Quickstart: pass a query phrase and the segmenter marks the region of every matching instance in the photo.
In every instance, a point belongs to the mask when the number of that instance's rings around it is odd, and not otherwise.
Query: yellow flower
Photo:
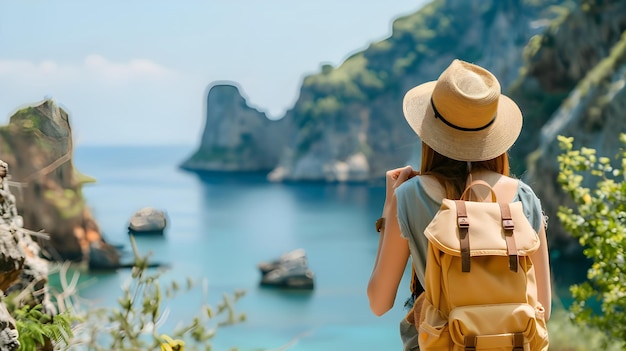
[[[184,351],[184,343],[183,341],[178,339],[174,340],[169,336],[165,334],[162,334],[161,337],[162,341],[160,347],[161,345],[161,351]]]

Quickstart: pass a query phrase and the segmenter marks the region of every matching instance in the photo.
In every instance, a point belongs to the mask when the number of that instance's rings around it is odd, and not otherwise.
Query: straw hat
[[[436,81],[427,82],[413,88],[406,93],[403,103],[404,116],[408,123],[424,142],[440,154],[459,161],[480,161],[492,159],[506,152],[516,140],[522,128],[522,114],[516,103],[506,96],[501,94],[501,87],[495,76],[484,68],[459,60],[454,60]]]

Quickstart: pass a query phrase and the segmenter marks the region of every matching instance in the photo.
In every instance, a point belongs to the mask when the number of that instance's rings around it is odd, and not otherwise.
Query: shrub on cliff
[[[573,138],[558,136],[559,145],[563,152],[558,158],[560,169],[558,181],[574,202],[573,208],[561,206],[558,213],[559,218],[565,229],[579,240],[584,249],[585,256],[592,260],[592,265],[588,271],[588,281],[570,287],[574,302],[570,308],[574,320],[578,323],[595,327],[605,332],[613,341],[626,348],[626,287],[623,283],[626,279],[625,259],[626,247],[626,134],[620,134],[620,141],[625,145],[614,159],[596,155],[596,150],[583,147],[579,149],[573,149]],[[591,307],[595,303],[599,303],[599,309]]]

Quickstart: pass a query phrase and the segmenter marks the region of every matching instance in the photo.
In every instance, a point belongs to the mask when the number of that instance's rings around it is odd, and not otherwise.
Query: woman
[[[509,177],[509,168],[507,152],[519,135],[522,125],[522,115],[516,104],[509,98],[500,94],[500,86],[496,78],[488,71],[478,66],[455,59],[436,81],[424,83],[412,89],[404,96],[403,107],[405,119],[422,141],[422,162],[420,171],[413,170],[410,166],[388,171],[386,175],[387,193],[382,216],[377,223],[380,233],[378,250],[367,291],[371,309],[378,317],[393,307],[398,287],[410,256],[417,279],[423,287],[428,243],[423,231],[439,209],[443,198],[459,199],[469,180],[484,180],[492,187],[500,199],[522,202],[526,216],[539,236],[540,248],[531,255],[537,281],[537,299],[545,309],[545,319],[549,319],[551,302],[550,272],[544,219],[539,201],[530,187],[521,181]],[[484,198],[489,193],[482,193],[478,187],[471,189],[478,198]],[[401,324],[407,332],[407,321],[403,320]],[[416,349],[417,345],[409,346],[405,345],[405,349]]]

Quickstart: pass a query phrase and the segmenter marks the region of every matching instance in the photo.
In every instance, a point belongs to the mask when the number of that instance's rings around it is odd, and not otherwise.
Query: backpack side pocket
[[[543,306],[539,306],[535,308],[536,323],[536,333],[535,337],[531,341],[531,350],[548,350],[549,344],[549,339],[547,327],[545,319],[545,310]]]
[[[446,351],[450,350],[451,342],[448,320],[442,317],[440,311],[432,305],[428,299],[424,299],[421,313],[423,320],[419,326],[419,342],[420,350]]]
[[[459,307],[451,311],[450,318],[450,333],[454,346],[453,350],[465,350],[468,338],[474,338],[474,350],[509,351],[515,347],[521,347],[524,351],[537,350],[543,350],[543,347],[533,348],[536,339],[541,339],[537,329],[539,325],[535,308],[525,303],[513,303],[509,304],[479,305]],[[519,342],[515,339],[519,337]]]

